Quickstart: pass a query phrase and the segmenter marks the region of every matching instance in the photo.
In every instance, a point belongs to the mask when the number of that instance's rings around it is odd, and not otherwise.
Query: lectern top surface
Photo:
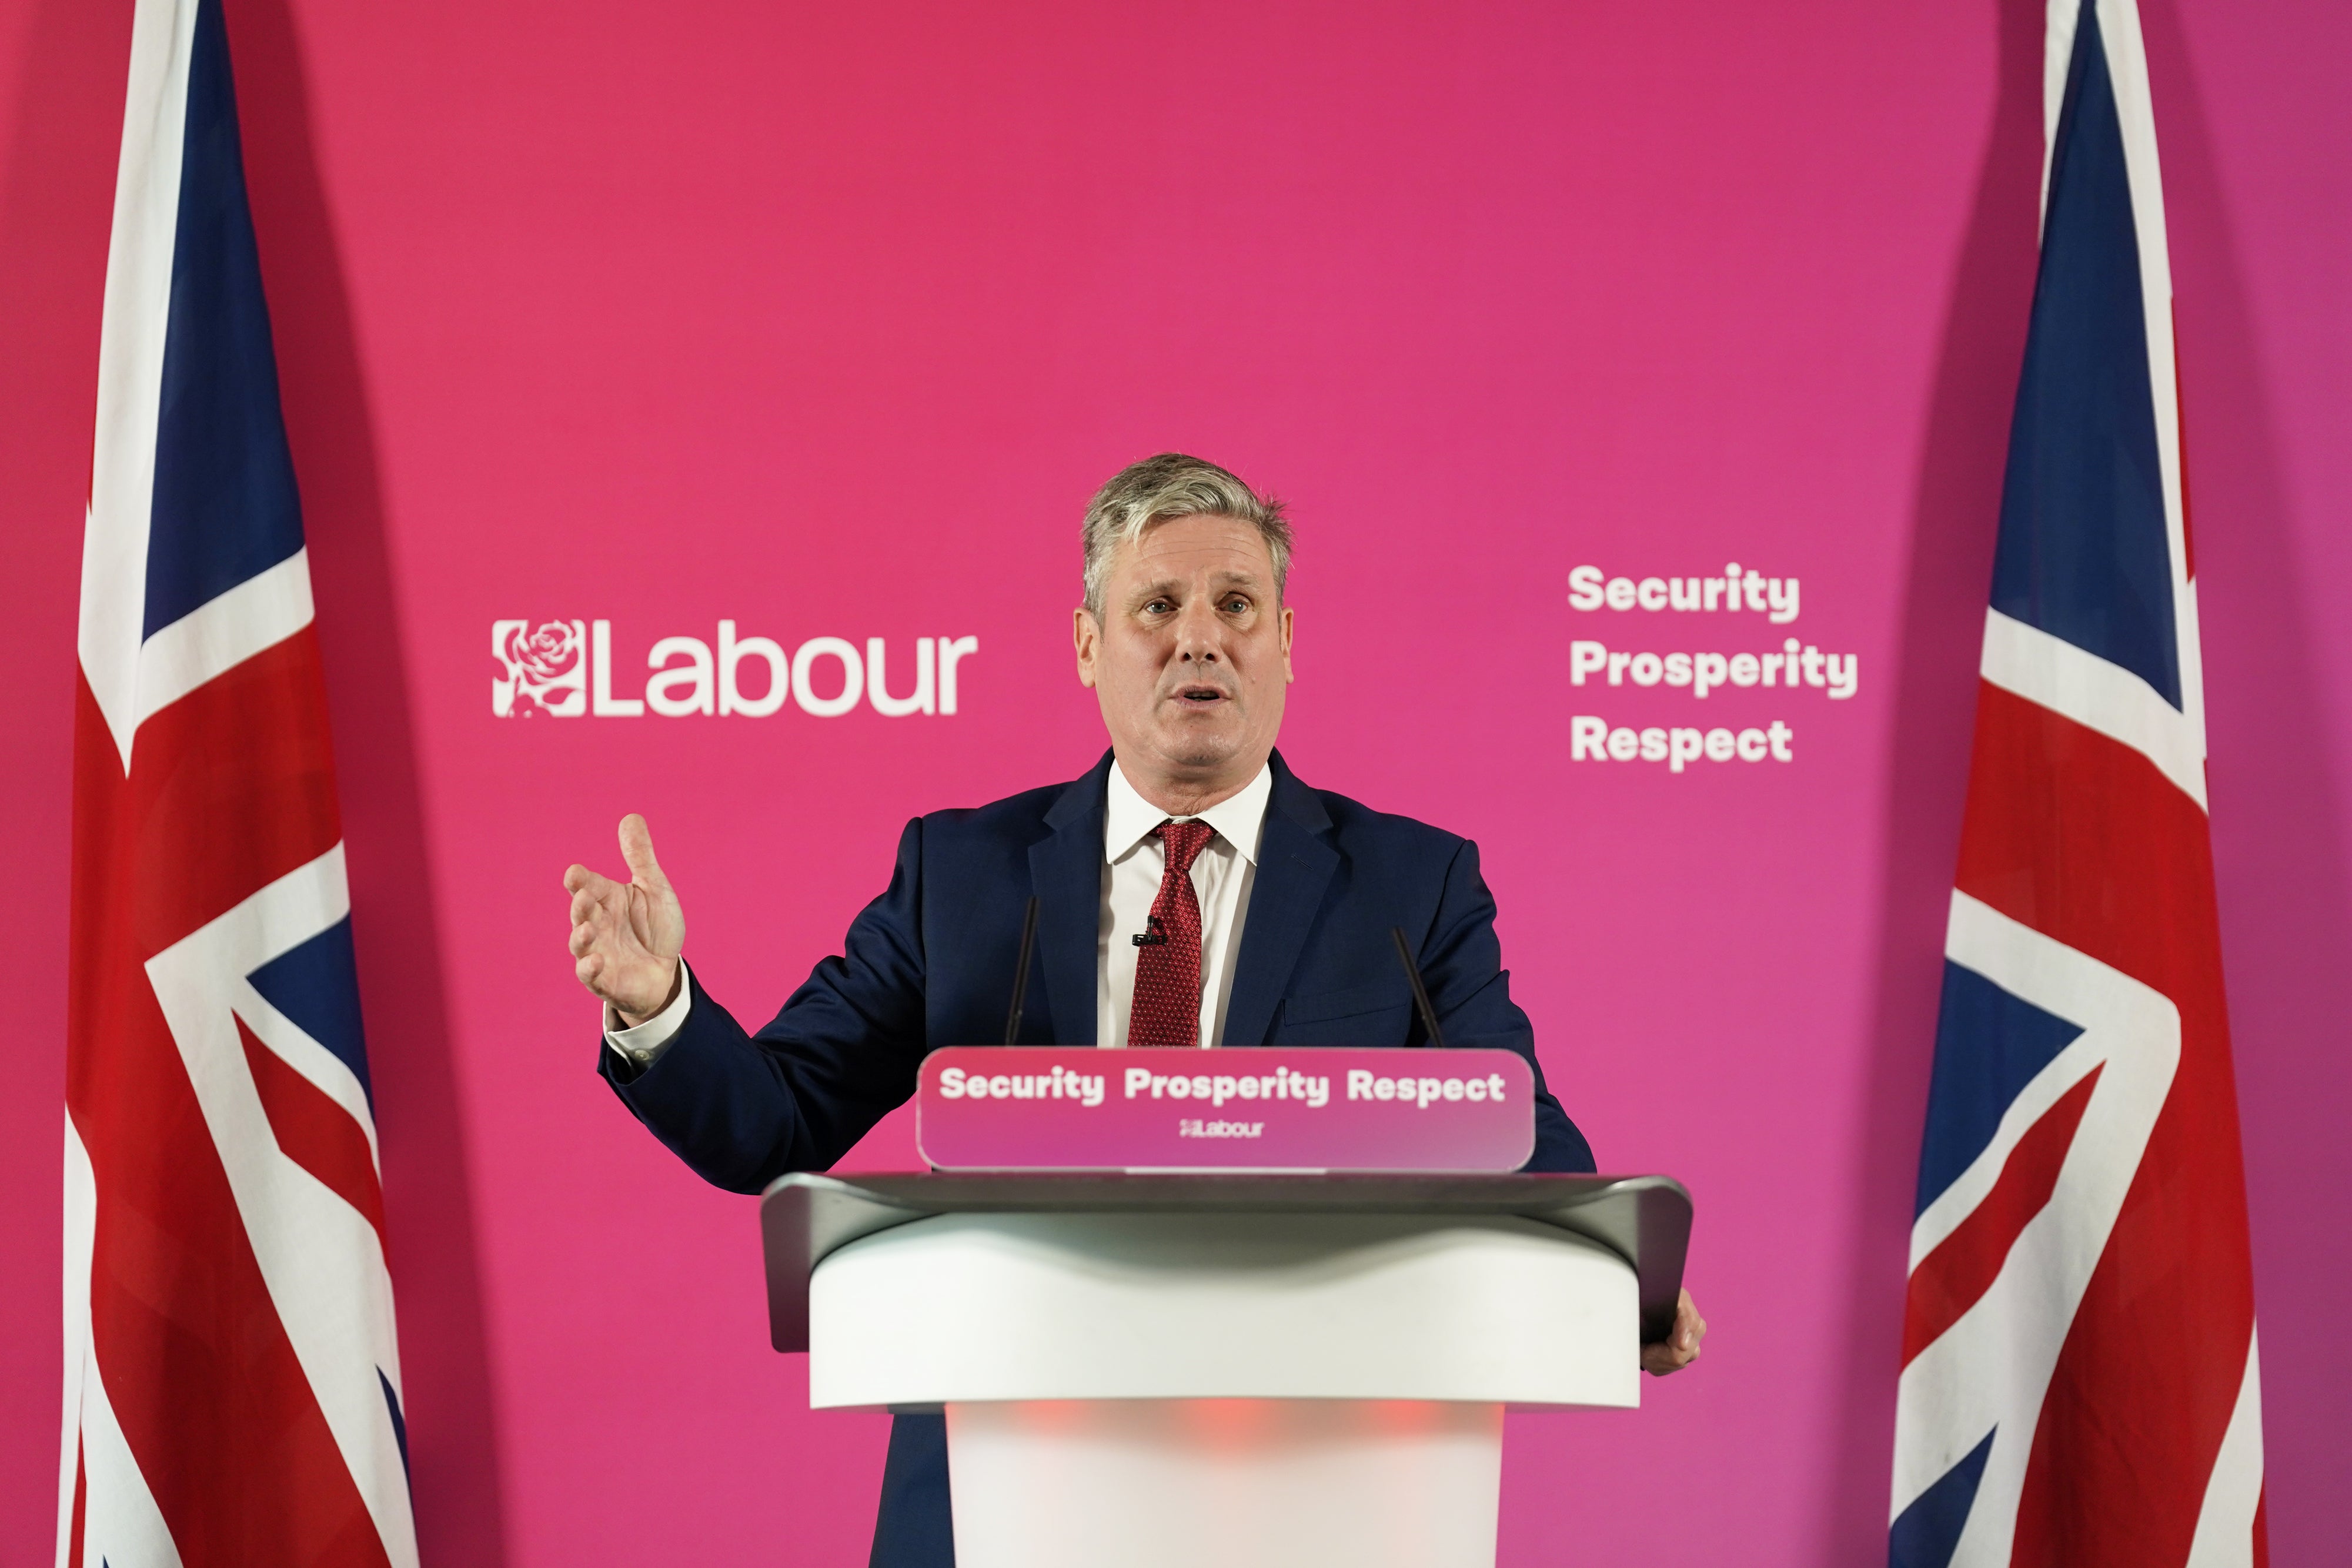
[[[807,1349],[807,1283],[817,1264],[840,1246],[893,1227],[938,1215],[983,1213],[1335,1213],[1444,1216],[1511,1216],[1553,1225],[1604,1245],[1635,1270],[1645,1343],[1664,1338],[1675,1315],[1692,1216],[1690,1196],[1677,1181],[1664,1176],[1283,1174],[1143,1175],[1074,1172],[1017,1174],[787,1175],[770,1186],[761,1200],[773,1343],[780,1352]]]

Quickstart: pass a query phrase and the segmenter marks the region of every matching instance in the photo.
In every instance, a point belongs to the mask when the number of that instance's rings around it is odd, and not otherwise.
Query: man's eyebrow
[[[1131,591],[1128,602],[1139,605],[1154,597],[1172,593],[1183,588],[1183,580],[1176,578],[1163,578],[1141,585]],[[1213,574],[1213,584],[1221,587],[1244,587],[1255,589],[1261,587],[1260,579],[1254,572],[1227,570]]]
[[[1176,579],[1161,579],[1140,585],[1130,592],[1129,602],[1140,604],[1153,597],[1171,592],[1180,586]]]

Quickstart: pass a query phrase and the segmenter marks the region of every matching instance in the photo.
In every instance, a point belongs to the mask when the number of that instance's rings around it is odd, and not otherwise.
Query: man
[[[1517,1050],[1536,1070],[1536,1171],[1593,1171],[1588,1145],[1543,1084],[1528,1018],[1511,1002],[1475,846],[1458,837],[1302,784],[1274,750],[1291,674],[1294,614],[1283,601],[1292,536],[1281,510],[1222,467],[1165,454],[1127,468],[1097,493],[1083,520],[1085,601],[1073,616],[1078,680],[1097,691],[1112,749],[1086,777],[975,809],[935,812],[908,824],[890,883],[767,1027],[751,1036],[698,987],[682,958],[685,920],[640,816],[620,822],[626,884],[575,865],[566,871],[577,977],[607,1008],[600,1070],[626,1105],[692,1168],[718,1186],[752,1194],[786,1171],[826,1168],[911,1092],[928,1051],[1000,1037],[1026,899],[1040,900],[1039,939],[1022,1043],[1140,1048],[1419,1044],[1424,1039],[1388,932],[1407,932],[1449,1044]],[[953,1563],[942,1418],[900,1416],[893,1427],[872,1562],[883,1568],[943,1568]],[[1705,1328],[1686,1295],[1670,1340],[1643,1350],[1644,1366],[1661,1375],[1696,1360]]]

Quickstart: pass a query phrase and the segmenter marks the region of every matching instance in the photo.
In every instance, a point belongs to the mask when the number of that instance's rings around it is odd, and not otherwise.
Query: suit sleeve
[[[1535,1053],[1532,1023],[1509,996],[1507,972],[1501,968],[1499,941],[1494,927],[1496,904],[1479,872],[1476,846],[1465,840],[1448,868],[1437,914],[1418,958],[1448,1046],[1497,1048],[1514,1051],[1527,1059],[1534,1073],[1536,1148],[1523,1170],[1546,1173],[1591,1173],[1598,1167],[1587,1141],[1549,1091]]]
[[[688,974],[694,995],[684,1024],[656,1061],[638,1072],[599,1042],[599,1071],[636,1117],[705,1180],[730,1190],[753,1194],[787,1171],[827,1169],[881,1118],[910,1097],[926,1048],[925,972],[921,937],[922,822],[917,819],[903,832],[890,884],[851,925],[841,955],[824,959],[770,1023],[751,1034]]]

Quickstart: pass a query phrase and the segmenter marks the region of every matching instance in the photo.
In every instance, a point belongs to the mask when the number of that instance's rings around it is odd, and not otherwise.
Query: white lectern
[[[958,1568],[1293,1568],[1326,1563],[1357,1568],[1492,1568],[1504,1410],[1638,1405],[1640,1343],[1671,1325],[1691,1220],[1688,1194],[1665,1176],[1071,1175],[786,1176],[762,1202],[773,1343],[779,1351],[808,1350],[814,1406],[946,1411]]]

